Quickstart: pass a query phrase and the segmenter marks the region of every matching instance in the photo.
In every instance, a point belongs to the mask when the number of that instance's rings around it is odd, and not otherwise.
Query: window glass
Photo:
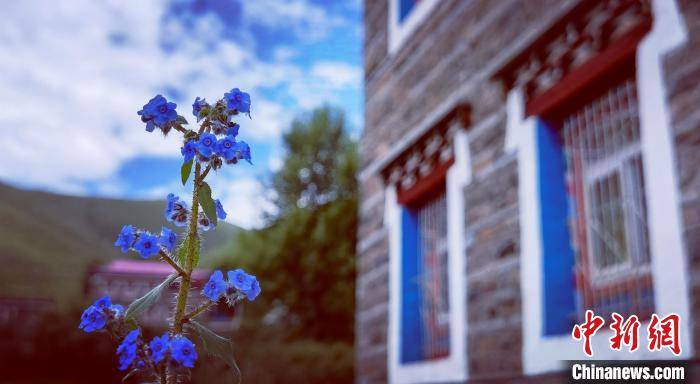
[[[406,363],[440,358],[449,355],[449,300],[448,267],[447,212],[446,194],[444,189],[417,205],[406,207],[402,225],[403,246],[402,259],[403,268],[402,287],[403,302],[402,319],[402,362]]]
[[[399,19],[399,23],[403,22],[408,16],[411,12],[421,0],[398,0],[399,10],[398,15]]]
[[[636,314],[645,318],[653,311],[653,294],[649,264],[649,252],[645,189],[644,183],[635,79],[631,76],[610,86],[591,100],[574,109],[562,120],[561,131],[567,163],[567,190],[569,195],[570,225],[572,232],[572,244],[576,257],[575,270],[579,300],[577,318],[581,318],[586,309],[591,309],[602,315],[608,315],[613,311],[623,314]]]

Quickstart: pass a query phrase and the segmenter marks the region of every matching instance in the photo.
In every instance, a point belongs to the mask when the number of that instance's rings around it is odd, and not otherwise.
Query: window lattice
[[[597,98],[575,110],[562,121],[562,131],[567,162],[567,188],[570,198],[569,215],[573,246],[576,256],[575,272],[578,304],[577,319],[581,319],[586,309],[592,309],[598,314],[609,316],[613,311],[624,315],[635,314],[641,317],[648,317],[653,310],[653,294],[649,263],[649,246],[643,166],[641,150],[635,79],[631,78],[611,88]]]
[[[447,211],[446,195],[444,191],[418,209],[419,244],[418,265],[418,273],[416,284],[419,284],[422,295],[419,312],[421,317],[421,322],[424,359],[432,359],[449,355],[449,311],[448,266]]]

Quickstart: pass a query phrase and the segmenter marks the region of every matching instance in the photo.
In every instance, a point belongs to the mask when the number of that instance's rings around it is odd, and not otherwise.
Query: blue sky
[[[252,95],[252,120],[242,119],[240,137],[252,145],[255,166],[239,165],[220,172],[212,180],[213,188],[230,213],[231,222],[248,228],[261,225],[260,214],[267,204],[258,181],[279,167],[282,161],[281,136],[293,118],[325,103],[344,108],[352,134],[358,136],[362,126],[361,1],[279,0],[208,0],[144,0],[135,2],[80,0],[64,2],[29,1],[5,3],[6,17],[0,27],[0,141],[5,156],[0,165],[0,180],[14,185],[69,194],[140,199],[162,198],[170,191],[187,196],[187,192],[179,183],[179,143],[174,134],[164,140],[159,133],[146,133],[135,112],[155,94],[160,93],[178,104],[178,112],[191,120],[191,104],[196,95],[215,101],[231,88],[239,87]]]

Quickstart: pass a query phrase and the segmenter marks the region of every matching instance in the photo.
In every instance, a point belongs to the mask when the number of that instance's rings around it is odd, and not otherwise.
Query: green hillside
[[[82,302],[86,271],[89,266],[120,258],[138,258],[136,254],[123,255],[112,245],[122,225],[131,224],[157,233],[166,223],[163,216],[164,201],[135,201],[67,196],[37,191],[27,191],[0,184],[0,297],[21,297],[54,299],[62,308]],[[239,229],[232,225],[221,222],[217,228],[204,235],[204,261],[208,252],[230,241]]]

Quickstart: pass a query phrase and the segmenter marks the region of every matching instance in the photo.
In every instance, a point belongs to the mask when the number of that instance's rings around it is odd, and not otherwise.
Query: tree
[[[277,195],[274,201],[281,216],[294,208],[314,208],[339,199],[356,198],[357,184],[355,176],[358,160],[356,144],[347,134],[345,127],[345,117],[342,111],[327,106],[315,110],[308,116],[296,119],[292,123],[291,130],[282,137],[286,153],[283,166],[273,177],[272,186]]]
[[[282,168],[273,175],[271,183],[276,193],[274,201],[279,210],[264,229],[240,233],[232,246],[224,251],[229,257],[224,266],[243,265],[246,270],[254,271],[260,281],[265,281],[265,293],[260,299],[268,302],[255,308],[266,308],[264,313],[259,313],[284,330],[288,338],[311,338],[323,341],[338,340],[351,343],[353,339],[354,295],[354,255],[357,221],[357,184],[355,177],[358,161],[355,143],[346,132],[343,113],[328,106],[313,111],[308,117],[295,120],[283,140],[286,153]]]

